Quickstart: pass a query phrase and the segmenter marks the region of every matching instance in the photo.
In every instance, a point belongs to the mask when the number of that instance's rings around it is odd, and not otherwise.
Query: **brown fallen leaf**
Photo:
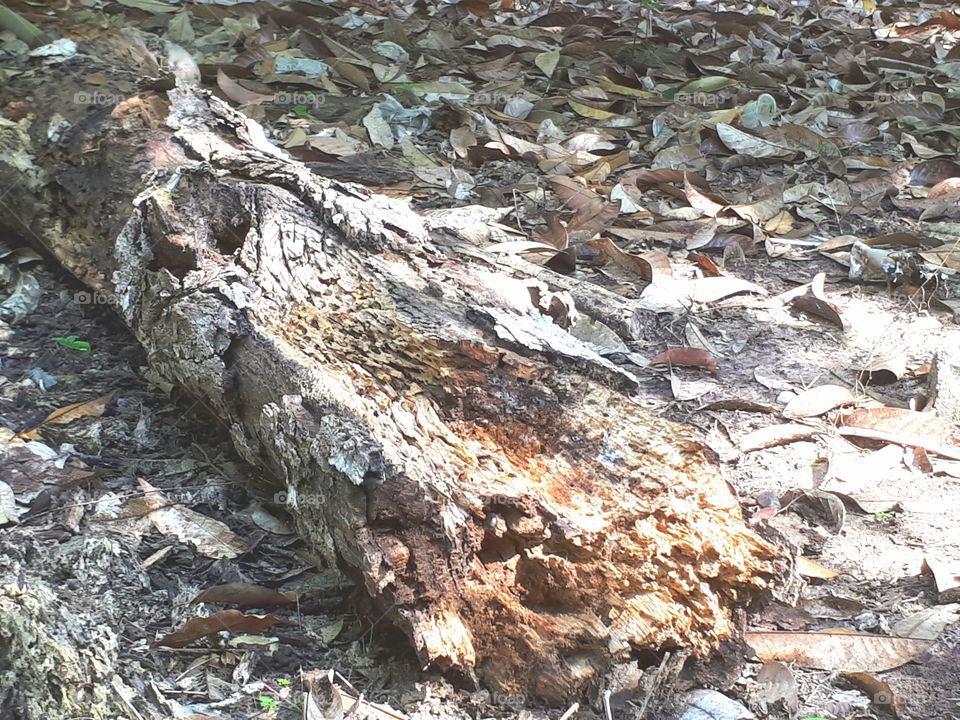
[[[756,412],[770,414],[780,414],[781,408],[777,405],[740,398],[725,398],[705,404],[697,410],[732,410],[742,412]]]
[[[650,366],[661,365],[702,368],[716,375],[717,367],[716,360],[710,352],[699,348],[687,347],[680,347],[667,350],[655,356],[650,362]]]
[[[960,603],[949,603],[923,609],[904,618],[891,626],[891,630],[896,636],[936,640],[944,630],[960,620]]]
[[[960,164],[944,158],[936,158],[918,164],[912,169],[910,179],[911,184],[930,187],[934,187],[952,178],[960,177]]]
[[[807,294],[797,297],[791,300],[791,308],[798,313],[803,313],[827,320],[838,327],[843,330],[848,330],[849,324],[845,319],[842,312],[838,306],[825,300],[816,297],[810,294]]]
[[[905,437],[915,437],[939,443],[955,443],[957,429],[933,413],[916,411],[903,408],[888,407],[859,408],[843,415],[843,426],[873,430]]]
[[[597,251],[603,260],[631,273],[635,273],[644,281],[653,283],[662,278],[667,279],[672,278],[672,270],[669,256],[660,251],[653,250],[640,254],[629,253],[621,249],[612,241],[606,238],[589,241],[588,246]]]
[[[846,510],[841,499],[833,493],[815,489],[790,490],[780,499],[785,508],[789,506],[812,524],[820,525],[835,535],[839,534],[845,522]]]
[[[769,294],[763,287],[749,281],[729,276],[699,278],[691,281],[693,301],[704,303],[711,303],[741,293],[755,293],[761,295]]]
[[[208,617],[195,617],[190,619],[177,631],[166,635],[151,645],[178,648],[183,647],[199,639],[213,635],[223,631],[252,634],[257,634],[277,624],[286,624],[285,620],[273,615],[247,615],[235,609],[231,609],[218,612]]]
[[[750,631],[745,633],[744,640],[763,661],[777,660],[815,669],[854,672],[880,672],[901,666],[915,659],[933,645],[933,641],[928,640],[836,631],[798,632]]]
[[[552,176],[547,179],[548,185],[566,207],[577,211],[586,208],[593,214],[599,211],[605,200],[595,192],[584,185],[569,177],[563,176]]]
[[[190,603],[202,603],[230,604],[246,608],[270,608],[287,606],[297,602],[298,596],[296,592],[283,592],[255,584],[239,582],[225,584],[208,588],[200,592],[192,599]]]
[[[242,86],[236,81],[227,76],[222,69],[218,69],[217,76],[217,84],[220,89],[229,100],[242,105],[257,105],[274,99],[274,95],[258,93],[247,89]]]
[[[712,259],[702,253],[692,252],[687,253],[687,259],[694,263],[704,272],[705,276],[714,277],[722,275],[722,272]]]
[[[707,192],[711,190],[709,183],[703,176],[697,173],[669,168],[662,168],[653,170],[639,171],[632,171],[624,174],[621,180],[624,183],[633,183],[640,187],[651,185],[665,185],[688,182],[700,190]]]
[[[85,417],[101,417],[114,393],[110,392],[93,400],[75,403],[59,408],[51,413],[36,427],[17,435],[17,437],[27,440],[39,439],[39,430],[45,425],[57,425],[68,424],[73,421]]]
[[[943,198],[960,196],[960,178],[956,177],[951,177],[941,181],[931,188],[927,195],[928,198]]]

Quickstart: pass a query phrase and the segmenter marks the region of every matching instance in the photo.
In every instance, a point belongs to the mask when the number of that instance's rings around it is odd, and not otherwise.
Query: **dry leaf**
[[[152,646],[162,646],[176,648],[183,647],[199,639],[225,631],[240,633],[257,634],[277,624],[286,624],[285,620],[273,615],[247,615],[235,609],[231,609],[218,612],[208,617],[195,617],[190,619],[177,631],[166,635],[158,641],[154,642]]]
[[[837,385],[828,384],[811,388],[800,393],[788,403],[783,412],[784,416],[790,418],[802,418],[818,416],[836,408],[856,402],[853,394],[848,388]]]
[[[833,579],[841,575],[838,572],[824,566],[802,555],[797,557],[797,571],[801,576],[826,580]]]
[[[114,393],[110,392],[93,400],[71,404],[58,409],[49,414],[37,427],[18,435],[22,440],[39,439],[39,429],[48,424],[57,425],[67,424],[81,418],[88,417],[101,417]]]
[[[938,602],[943,603],[951,603],[960,600],[960,564],[955,563],[951,564],[934,556],[929,555],[924,558],[922,570],[930,573],[934,576],[937,592],[939,593]]]
[[[264,102],[272,101],[274,96],[255,92],[248,90],[227,76],[222,69],[218,69],[217,76],[217,84],[221,91],[232,101],[242,105],[258,105]]]
[[[699,348],[687,347],[680,347],[667,350],[655,356],[650,362],[651,366],[661,365],[702,368],[716,375],[717,368],[716,361],[710,352]]]
[[[194,546],[199,553],[207,557],[218,559],[237,557],[248,550],[248,546],[225,524],[195,511],[172,502],[159,490],[141,478],[137,483],[145,494],[139,498],[131,498],[127,504],[127,517],[146,517],[163,535],[173,535],[186,544]]]
[[[926,442],[948,443],[954,441],[957,429],[930,412],[920,412],[902,408],[886,407],[859,408],[843,415],[843,424],[847,427],[875,430],[884,433],[905,438],[904,444],[913,444],[905,440],[911,438],[922,439]],[[924,443],[916,447],[927,447]]]
[[[880,672],[898,667],[915,659],[933,645],[932,641],[920,639],[904,638],[867,634],[830,631],[808,632],[749,631],[745,633],[744,639],[763,661],[777,660],[815,669],[852,672]]]
[[[270,608],[287,606],[297,602],[298,596],[297,592],[281,592],[273,589],[250,583],[237,582],[207,588],[196,595],[190,602],[195,603],[231,604],[246,608]]]

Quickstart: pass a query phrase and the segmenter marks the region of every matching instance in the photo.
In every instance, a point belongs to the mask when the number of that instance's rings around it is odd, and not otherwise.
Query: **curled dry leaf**
[[[146,517],[162,535],[175,536],[183,543],[192,545],[201,555],[215,559],[234,558],[244,553],[249,549],[246,543],[224,523],[209,517],[172,501],[159,490],[141,478],[137,484],[144,493],[141,497],[134,497],[126,502],[125,517]]]
[[[718,215],[727,205],[726,201],[715,195],[705,193],[695,187],[684,172],[684,189],[687,200],[690,206],[701,212],[704,216],[713,217]]]
[[[862,368],[858,373],[858,381],[866,385],[888,385],[896,382],[906,373],[907,356],[906,347],[894,347]]]
[[[233,609],[218,612],[208,617],[195,617],[188,620],[180,630],[166,635],[152,645],[176,648],[183,647],[199,639],[217,634],[222,631],[253,634],[259,633],[277,624],[286,624],[285,620],[273,615],[249,615]]]
[[[849,324],[842,313],[839,307],[830,302],[813,296],[809,294],[805,294],[791,300],[791,307],[797,312],[815,316],[826,320],[843,330],[849,329]]]
[[[699,348],[684,347],[670,349],[659,354],[649,361],[651,366],[662,365],[702,368],[714,374],[717,370],[716,360],[710,352]]]
[[[809,522],[823,526],[833,535],[839,534],[845,522],[846,510],[841,499],[833,493],[819,490],[803,490],[798,493],[788,493],[788,497],[783,499],[784,505],[789,506],[800,514]],[[793,498],[789,497],[790,494],[795,494]]]
[[[790,301],[792,309],[797,312],[801,312],[819,317],[828,321],[844,330],[849,329],[849,324],[838,306],[826,299],[824,289],[825,273],[818,273],[812,281],[806,293],[792,297]]]

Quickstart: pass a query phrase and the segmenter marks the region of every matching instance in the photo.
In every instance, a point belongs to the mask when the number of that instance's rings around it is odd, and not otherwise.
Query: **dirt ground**
[[[109,627],[116,635],[117,668],[144,716],[162,717],[175,707],[211,717],[300,717],[298,686],[301,672],[334,669],[372,699],[416,717],[558,717],[560,712],[520,708],[510,699],[456,690],[440,678],[421,674],[396,638],[358,617],[358,595],[335,569],[318,570],[285,527],[271,478],[255,477],[233,456],[229,442],[214,418],[186,397],[171,396],[149,382],[136,343],[106,309],[82,302],[90,296],[63,274],[44,266],[37,273],[44,291],[41,304],[25,322],[4,329],[0,393],[0,426],[16,432],[29,430],[58,408],[109,394],[104,414],[44,428],[45,442],[93,471],[93,476],[36,504],[0,537],[4,575],[17,566],[23,582],[48,585],[61,605],[92,627]],[[743,454],[735,442],[756,428],[778,422],[775,415],[709,408],[709,404],[732,398],[772,404],[788,390],[766,388],[756,378],[776,378],[795,390],[851,375],[849,370],[894,339],[910,348],[910,361],[923,362],[940,343],[958,343],[960,329],[948,317],[919,310],[880,287],[836,293],[843,311],[873,319],[859,335],[842,338],[824,324],[790,314],[778,300],[731,300],[705,314],[687,317],[726,358],[714,379],[690,368],[672,371],[682,381],[711,383],[707,394],[684,403],[673,400],[667,378],[651,378],[645,400],[663,413],[702,428],[750,513],[757,499],[816,487],[826,458],[836,466],[819,488],[871,499],[864,505],[885,510],[848,512],[838,533],[820,513],[783,511],[768,521],[808,556],[841,573],[830,581],[809,580],[796,609],[772,608],[748,620],[753,628],[814,630],[841,627],[878,633],[915,612],[938,607],[932,576],[919,571],[928,554],[957,561],[960,520],[960,484],[954,475],[908,469],[901,449],[860,449],[840,439],[805,441]],[[271,628],[269,644],[173,649],[152,647],[152,643],[204,608],[189,602],[201,589],[234,581],[303,592],[298,607],[274,610],[292,624]],[[144,479],[174,502],[220,521],[248,543],[250,551],[230,560],[205,557],[189,543],[151,529],[117,527],[106,505],[143,496]],[[957,714],[960,625],[952,623],[922,659],[881,675],[909,718],[952,718]],[[834,673],[795,668],[800,717],[870,717],[876,711],[865,695]],[[755,703],[757,663],[737,664],[732,692],[766,717],[795,717],[786,708]],[[791,272],[782,262],[764,261],[752,269],[767,279]],[[89,353],[63,347],[50,339],[77,334],[92,345]],[[19,465],[8,457],[1,471],[8,483]],[[53,470],[41,483],[50,491],[63,481]],[[615,717],[634,717],[637,704],[626,701]],[[680,331],[674,318],[659,328],[665,338]],[[41,389],[39,370],[56,378],[54,386]],[[582,708],[576,717],[603,717],[599,709]]]

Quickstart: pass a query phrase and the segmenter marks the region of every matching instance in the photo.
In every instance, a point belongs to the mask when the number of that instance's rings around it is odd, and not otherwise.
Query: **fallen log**
[[[426,224],[403,203],[316,175],[269,143],[258,125],[199,88],[197,69],[185,52],[149,36],[113,31],[81,39],[76,49],[34,58],[0,90],[0,186],[9,189],[0,206],[0,225],[40,245],[116,308],[143,346],[154,371],[191,392],[228,424],[237,451],[283,481],[286,503],[302,538],[329,563],[349,567],[360,579],[375,608],[404,631],[424,664],[512,695],[561,704],[591,688],[609,665],[639,650],[683,647],[703,656],[735,633],[730,613],[770,587],[777,574],[777,551],[744,526],[737,502],[704,446],[690,429],[656,417],[635,401],[636,378],[567,331],[576,316],[603,308],[609,322],[628,340],[637,310],[627,300],[540,269],[511,266]],[[105,104],[82,103],[91,74],[107,82],[97,89]]]

